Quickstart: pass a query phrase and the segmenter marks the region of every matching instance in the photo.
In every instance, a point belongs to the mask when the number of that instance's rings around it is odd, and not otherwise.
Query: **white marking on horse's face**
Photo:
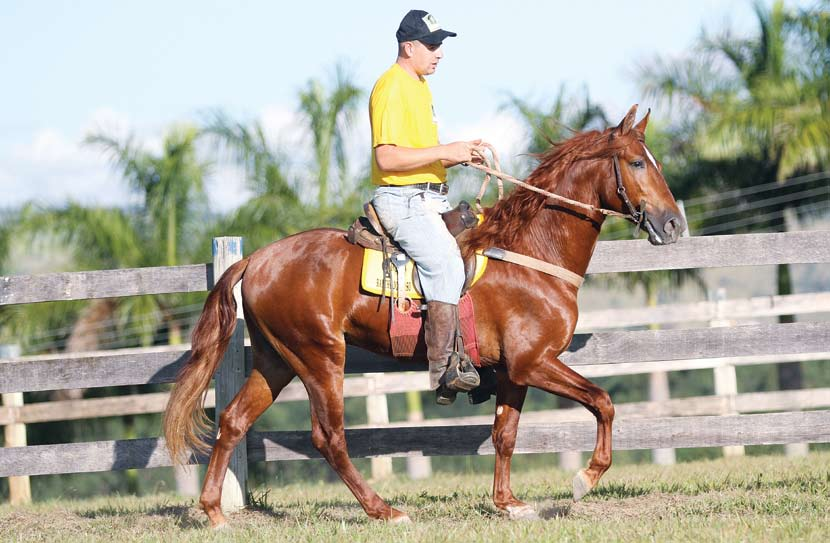
[[[503,413],[504,409],[504,407],[500,405],[500,406],[497,407],[496,415],[500,415]]]
[[[643,147],[647,156],[652,163],[655,168],[659,170],[656,160],[648,148],[644,143]]]

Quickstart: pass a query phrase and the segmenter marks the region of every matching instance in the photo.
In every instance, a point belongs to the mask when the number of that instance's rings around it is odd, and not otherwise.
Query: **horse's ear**
[[[626,135],[631,129],[633,127],[636,116],[638,105],[634,104],[620,123],[614,130],[621,135]]]
[[[636,130],[644,134],[646,130],[650,114],[650,108],[649,108],[646,115],[645,115],[635,127],[635,131]]]

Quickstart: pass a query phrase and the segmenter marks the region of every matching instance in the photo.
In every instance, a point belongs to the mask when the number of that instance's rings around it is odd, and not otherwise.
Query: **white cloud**
[[[259,118],[268,139],[273,144],[278,147],[287,149],[301,146],[304,142],[307,136],[303,127],[301,115],[289,108],[278,104],[272,104],[265,107],[260,113]]]
[[[232,210],[239,206],[252,196],[245,186],[244,170],[235,164],[227,163],[220,163],[213,167],[212,173],[205,181],[205,189],[208,193],[211,209],[224,213]]]
[[[473,123],[451,127],[441,133],[442,142],[461,141],[481,139],[493,146],[499,158],[501,169],[509,174],[521,177],[526,173],[528,161],[518,155],[525,152],[528,139],[527,128],[512,115],[506,112],[492,112]],[[470,176],[480,182],[479,176],[471,172]]]
[[[455,127],[450,127],[442,136],[442,140],[446,142],[464,140],[482,139],[493,145],[502,161],[511,157],[523,151],[527,140],[527,132],[525,126],[512,115],[506,112],[492,112],[473,123]]]
[[[100,205],[122,205],[131,201],[123,184],[112,171],[107,159],[98,151],[82,144],[83,134],[80,130],[75,136],[68,136],[55,129],[47,128],[34,133],[28,142],[14,145],[7,157],[0,157],[2,170],[3,206],[16,206],[28,201],[36,201],[46,204],[59,204],[71,200]]]
[[[111,108],[103,107],[93,112],[73,133],[53,128],[46,128],[31,134],[23,142],[14,144],[4,153],[0,150],[0,207],[16,207],[32,200],[43,204],[58,205],[70,200],[90,205],[113,205],[120,206],[138,203],[140,199],[129,191],[119,172],[114,169],[109,155],[99,147],[84,145],[83,138],[92,133],[103,133],[122,141],[133,134],[134,142],[150,153],[162,152],[164,133],[157,127],[140,131],[127,116]],[[309,166],[312,157],[310,136],[301,115],[289,108],[276,103],[263,108],[258,117],[273,149],[280,149],[287,158],[286,169],[289,179],[311,188]],[[211,174],[205,181],[211,208],[216,211],[227,212],[238,206],[251,196],[245,187],[244,172],[225,157],[215,156],[212,146],[205,146],[200,155],[214,162]],[[352,177],[360,174],[367,168],[369,160],[369,125],[367,116],[357,113],[354,118],[354,124],[347,136],[347,151]],[[311,190],[300,191],[314,197]]]

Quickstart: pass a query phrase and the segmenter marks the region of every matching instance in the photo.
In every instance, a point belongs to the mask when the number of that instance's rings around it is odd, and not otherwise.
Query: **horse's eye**
[[[643,160],[635,160],[630,163],[632,167],[640,169],[640,168],[644,168],[645,164]]]

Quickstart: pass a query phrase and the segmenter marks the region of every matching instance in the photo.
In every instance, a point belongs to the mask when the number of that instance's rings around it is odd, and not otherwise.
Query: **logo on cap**
[[[440,25],[433,15],[428,13],[422,19],[428,28],[430,33],[441,29]]]

